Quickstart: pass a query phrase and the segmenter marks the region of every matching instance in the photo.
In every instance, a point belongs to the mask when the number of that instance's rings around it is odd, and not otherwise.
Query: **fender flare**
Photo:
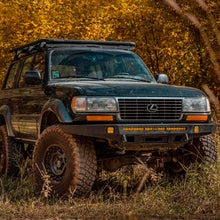
[[[13,137],[15,136],[12,128],[11,121],[11,112],[9,106],[5,105],[4,105],[0,107],[0,116],[1,114],[4,118],[6,124],[6,128],[7,130],[8,136],[13,136]]]
[[[39,128],[40,128],[39,131],[40,131],[42,123],[42,120],[45,112],[53,112],[61,123],[68,123],[72,122],[72,120],[68,113],[66,108],[62,101],[58,99],[49,99],[44,105],[41,112]]]

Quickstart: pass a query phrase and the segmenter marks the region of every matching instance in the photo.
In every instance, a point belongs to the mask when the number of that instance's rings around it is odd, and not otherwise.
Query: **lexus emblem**
[[[155,104],[148,104],[147,107],[147,111],[151,113],[157,112],[158,108],[159,107]]]

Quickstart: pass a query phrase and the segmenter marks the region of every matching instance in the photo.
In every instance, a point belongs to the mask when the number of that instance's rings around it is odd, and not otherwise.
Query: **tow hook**
[[[188,141],[189,141],[189,138],[188,133],[185,133],[185,140]]]

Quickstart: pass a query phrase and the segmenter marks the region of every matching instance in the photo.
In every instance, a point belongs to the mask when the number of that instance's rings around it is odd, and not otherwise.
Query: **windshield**
[[[84,79],[97,80],[132,80],[145,81],[149,82],[154,81],[154,79],[150,72],[141,59],[135,54],[131,52],[116,51],[102,52],[104,51],[66,50],[54,50],[51,55],[51,79],[64,79],[66,78],[71,79],[71,78],[80,80]]]

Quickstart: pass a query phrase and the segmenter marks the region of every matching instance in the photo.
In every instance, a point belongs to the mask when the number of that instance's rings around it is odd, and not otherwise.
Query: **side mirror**
[[[168,84],[168,80],[169,82],[168,77],[166,74],[158,74],[157,73],[156,78],[157,83],[166,84]]]
[[[40,73],[37,71],[27,71],[25,74],[24,78],[25,82],[25,83],[33,85],[38,85],[42,83],[42,81]]]

